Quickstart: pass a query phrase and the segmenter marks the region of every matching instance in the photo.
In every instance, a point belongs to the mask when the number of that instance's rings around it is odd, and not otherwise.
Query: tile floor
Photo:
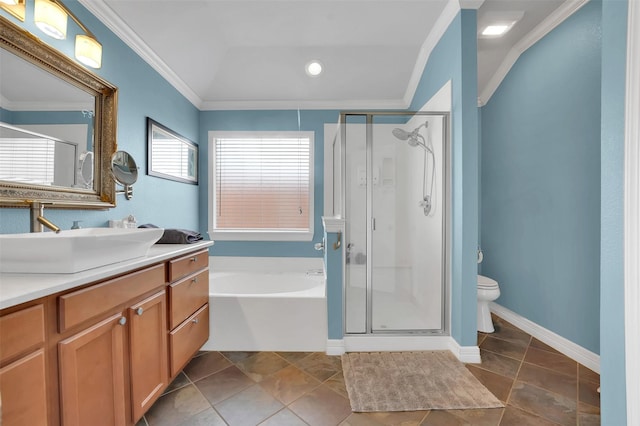
[[[327,356],[321,353],[227,352],[203,352],[194,358],[136,426],[193,426],[244,425],[285,426],[310,425],[314,426],[441,425],[518,425],[600,425],[599,395],[596,390],[599,385],[599,375],[570,359],[498,317],[494,317],[496,332],[492,334],[477,333],[483,364],[470,364],[466,367],[507,406],[501,409],[430,411],[364,414],[351,412],[342,374],[340,358]]]

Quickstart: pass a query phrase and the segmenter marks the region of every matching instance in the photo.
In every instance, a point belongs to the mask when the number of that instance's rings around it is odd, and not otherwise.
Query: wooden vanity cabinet
[[[166,273],[164,264],[160,264],[60,296],[59,301],[59,326],[62,332],[78,326],[80,330],[59,343],[59,364],[61,411],[64,425],[110,424],[119,425],[137,421],[157,398],[168,384],[166,305]],[[127,414],[129,389],[131,414]],[[155,291],[154,295],[148,296],[149,291]]]
[[[5,426],[40,425],[49,425],[47,407],[47,384],[44,345],[45,341],[44,310],[43,304],[39,304],[0,316],[0,391],[2,416],[0,423]]]
[[[208,294],[208,253],[206,249],[196,253],[172,259],[115,277],[57,294],[0,311],[0,396],[2,400],[2,426],[44,425],[48,426],[99,425],[134,425],[160,396],[167,386],[206,341],[209,335]]]

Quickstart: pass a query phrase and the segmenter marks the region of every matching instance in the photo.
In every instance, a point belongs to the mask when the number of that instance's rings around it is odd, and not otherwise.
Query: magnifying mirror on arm
[[[135,160],[133,158],[130,154],[124,151],[118,151],[113,154],[111,161],[111,171],[116,182],[124,187],[124,189],[120,191],[116,191],[116,193],[124,193],[126,199],[129,200],[133,197],[133,190],[132,185],[137,181],[138,175],[138,171]]]

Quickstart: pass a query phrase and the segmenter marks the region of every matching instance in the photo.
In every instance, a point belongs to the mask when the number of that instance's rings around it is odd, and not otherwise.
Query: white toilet
[[[477,295],[478,299],[477,318],[477,330],[486,333],[493,333],[495,330],[492,322],[489,303],[497,299],[500,295],[500,291],[497,281],[482,275],[477,275]]]

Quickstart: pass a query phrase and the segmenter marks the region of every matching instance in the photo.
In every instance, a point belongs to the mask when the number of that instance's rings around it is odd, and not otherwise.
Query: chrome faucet
[[[30,202],[30,232],[44,232],[43,225],[52,230],[53,232],[58,233],[60,232],[60,228],[44,217],[44,204],[40,202],[35,202]]]

